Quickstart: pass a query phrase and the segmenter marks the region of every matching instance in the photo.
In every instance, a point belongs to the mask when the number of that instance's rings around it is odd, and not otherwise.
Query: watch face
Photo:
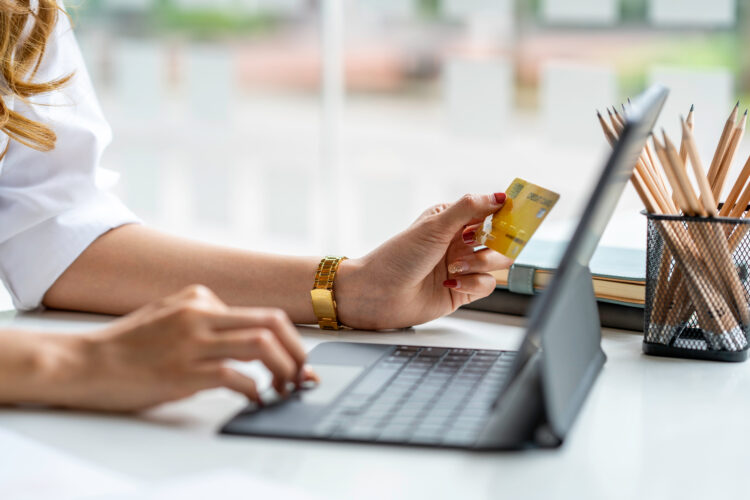
[[[333,299],[333,294],[332,290],[322,289],[313,289],[311,292],[312,303],[315,314],[320,320],[327,319],[335,321],[336,316],[335,303]]]

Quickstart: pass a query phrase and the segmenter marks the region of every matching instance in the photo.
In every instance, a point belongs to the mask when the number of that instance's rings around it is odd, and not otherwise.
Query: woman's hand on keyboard
[[[315,380],[316,376],[305,364],[306,354],[296,330],[282,310],[266,308],[229,308],[204,286],[191,286],[179,293],[147,306],[115,322],[104,330],[82,335],[56,335],[60,342],[56,349],[47,349],[43,365],[49,368],[51,380],[46,394],[40,394],[36,402],[80,408],[113,411],[137,410],[189,396],[203,389],[226,387],[258,402],[259,397],[255,382],[226,364],[228,360],[259,360],[273,373],[273,387],[282,394],[287,391],[287,384]]]

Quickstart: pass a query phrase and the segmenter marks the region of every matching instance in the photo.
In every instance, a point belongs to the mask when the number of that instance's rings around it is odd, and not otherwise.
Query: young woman
[[[474,251],[476,223],[503,206],[505,194],[467,195],[455,203],[428,208],[411,226],[364,257],[334,261],[332,290],[314,309],[311,294],[317,269],[325,264],[319,257],[287,257],[219,247],[169,236],[143,226],[118,200],[96,188],[95,174],[110,132],[97,102],[68,19],[56,0],[0,0],[0,151],[0,275],[19,309],[46,307],[114,314],[136,312],[98,333],[73,336],[5,332],[0,337],[0,379],[17,381],[0,385],[0,402],[29,401],[80,407],[123,410],[140,408],[193,393],[203,388],[223,385],[257,399],[253,381],[224,366],[224,359],[259,359],[274,373],[274,385],[282,391],[287,382],[315,376],[304,368],[304,353],[292,323],[324,323],[320,310],[333,310],[329,322],[364,329],[396,328],[419,324],[441,316],[493,291],[495,283],[489,271],[508,267],[511,261],[490,250]]]

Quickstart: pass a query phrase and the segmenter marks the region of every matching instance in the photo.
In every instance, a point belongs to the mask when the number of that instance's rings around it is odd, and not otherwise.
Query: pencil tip
[[[629,96],[627,99],[628,104],[633,104],[631,103],[631,99]]]
[[[739,98],[736,103],[735,108],[739,108],[740,102]]]
[[[608,113],[609,116],[612,116],[612,113],[610,109],[609,108],[608,106],[606,109]]]
[[[689,112],[693,112],[694,110],[694,104],[691,104],[691,106]]]
[[[602,116],[599,110],[597,108],[596,113],[597,117],[601,118]]]

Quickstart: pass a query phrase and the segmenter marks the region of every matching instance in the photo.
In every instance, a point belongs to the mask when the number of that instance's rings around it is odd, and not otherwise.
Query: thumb
[[[454,234],[465,226],[479,222],[489,215],[494,213],[502,207],[506,199],[505,193],[494,193],[489,195],[477,195],[467,194],[440,213],[438,218],[442,227],[451,234]]]

